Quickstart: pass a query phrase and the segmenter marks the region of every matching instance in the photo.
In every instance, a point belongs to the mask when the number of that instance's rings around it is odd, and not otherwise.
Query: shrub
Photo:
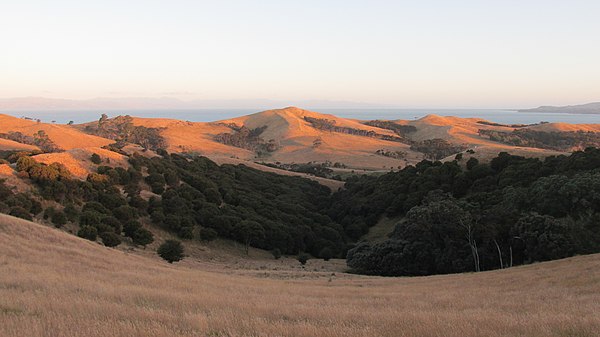
[[[210,228],[201,228],[200,231],[200,237],[201,241],[209,242],[212,241],[217,238],[217,233],[214,229]]]
[[[194,237],[194,228],[189,226],[187,226],[181,228],[178,233],[178,236],[183,239],[193,239]]]
[[[56,210],[54,207],[50,207],[46,208],[43,214],[43,219],[46,220],[50,219],[50,218],[55,214]]]
[[[100,156],[98,154],[94,153],[93,153],[90,158],[91,162],[98,165],[99,164],[103,161],[102,160]]]
[[[37,215],[43,211],[43,208],[40,202],[35,200],[32,200],[31,202],[31,206],[29,210],[33,215]]]
[[[85,211],[80,215],[79,220],[79,224],[82,226],[96,226],[100,223],[102,215],[102,214],[99,213],[94,211]]]
[[[102,240],[103,244],[108,247],[113,247],[117,246],[122,243],[121,242],[121,237],[115,233],[113,232],[104,232],[99,235]]]
[[[75,222],[78,220],[79,216],[79,211],[73,204],[69,204],[67,205],[66,205],[63,211],[69,221]]]
[[[137,209],[134,208],[130,206],[124,205],[113,209],[112,213],[114,217],[118,219],[122,222],[125,222],[133,220],[138,217]]]
[[[98,232],[96,228],[92,226],[82,226],[79,230],[77,234],[79,237],[90,240],[91,241],[95,241],[97,238]]]
[[[138,245],[142,245],[145,249],[145,246],[153,242],[154,241],[153,234],[149,231],[143,228],[138,228],[134,233],[133,237],[132,238],[134,243]]]
[[[129,237],[134,238],[137,230],[142,228],[142,226],[140,222],[136,220],[132,220],[127,222],[126,222],[124,226],[123,227],[123,231],[125,235]]]
[[[310,258],[310,256],[308,254],[304,253],[300,253],[297,258],[298,261],[304,266]]]
[[[25,208],[18,206],[14,206],[10,208],[9,215],[13,216],[27,220],[32,220],[32,217],[30,213]]]
[[[16,167],[17,171],[29,171],[29,169],[37,165],[39,165],[34,159],[28,156],[23,156],[18,159],[16,163]]]
[[[184,256],[184,248],[181,242],[176,240],[167,240],[162,244],[161,244],[157,251],[158,255],[165,260],[170,263],[176,262],[181,260]]]
[[[275,259],[277,260],[281,258],[282,254],[280,250],[281,249],[276,248],[272,250],[271,251],[271,252],[274,258]]]
[[[333,256],[334,255],[332,249],[328,247],[324,247],[319,253],[319,257],[323,258],[324,261],[329,261]]]
[[[10,207],[3,202],[0,202],[0,213],[8,213],[10,209]]]
[[[58,229],[67,223],[67,218],[64,212],[60,211],[54,211],[51,217],[51,221]]]
[[[112,216],[108,216],[103,218],[102,217],[101,223],[106,226],[111,227],[116,234],[121,234],[123,227],[120,221],[114,217]]]
[[[479,164],[479,162],[476,158],[472,157],[467,161],[466,166],[468,170],[472,170],[473,168]]]

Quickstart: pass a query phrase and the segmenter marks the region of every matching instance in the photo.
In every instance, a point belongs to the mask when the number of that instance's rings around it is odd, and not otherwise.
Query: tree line
[[[582,254],[600,252],[600,149],[589,148],[566,156],[552,156],[544,159],[528,158],[501,153],[488,163],[480,163],[474,158],[442,162],[425,160],[415,165],[379,176],[361,175],[348,178],[344,189],[332,194],[329,189],[311,180],[259,171],[242,165],[218,165],[207,158],[173,154],[158,149],[159,157],[149,158],[135,154],[130,156],[128,168],[100,166],[84,180],[74,179],[62,163],[47,165],[36,162],[28,152],[3,152],[1,160],[13,164],[19,177],[30,180],[36,188],[33,192],[14,192],[0,182],[0,212],[28,219],[44,219],[58,227],[75,226],[77,235],[112,247],[125,242],[143,247],[155,240],[149,228],[157,226],[173,233],[183,240],[211,241],[218,237],[238,241],[245,250],[254,247],[274,251],[274,256],[303,254],[323,258],[346,257],[348,266],[358,273],[385,275],[423,275],[488,270]],[[387,240],[374,244],[361,240],[383,216],[398,218],[397,224]],[[154,194],[140,193],[148,188]],[[180,250],[172,247],[167,252]]]
[[[387,275],[423,275],[488,270],[600,251],[600,149],[589,148],[566,156],[552,156],[544,159],[528,158],[501,153],[489,163],[480,163],[474,158],[469,159],[464,168],[457,160],[445,163],[426,161],[380,177],[358,177],[347,183],[346,188],[333,196],[329,215],[344,226],[346,232],[359,243],[347,253],[348,266],[360,273]],[[383,214],[400,219],[386,241],[374,244],[358,241]]]

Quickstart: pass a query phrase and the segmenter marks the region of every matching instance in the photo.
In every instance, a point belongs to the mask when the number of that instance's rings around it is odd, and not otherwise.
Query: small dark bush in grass
[[[108,247],[113,247],[117,246],[122,243],[121,242],[121,237],[115,233],[113,232],[104,232],[99,235],[101,238],[104,245]]]
[[[170,263],[176,262],[181,260],[184,256],[184,248],[180,241],[174,240],[166,240],[163,244],[162,243],[156,252],[165,260]]]
[[[96,228],[92,226],[82,226],[79,230],[77,234],[79,237],[94,241],[96,240],[98,233]]]
[[[300,253],[297,258],[298,261],[304,266],[310,258],[310,256],[308,254],[304,253]]]
[[[143,228],[138,228],[134,233],[132,237],[134,243],[138,245],[140,245],[144,247],[154,241],[153,234],[149,231]]]
[[[90,161],[91,159],[92,163],[97,164],[97,165],[101,163],[102,161],[101,157],[99,155],[95,153],[93,153],[90,158]]]
[[[272,250],[271,249],[272,256],[273,254],[274,259],[276,259],[276,260],[281,258],[282,254],[280,250],[281,249],[276,248]]]

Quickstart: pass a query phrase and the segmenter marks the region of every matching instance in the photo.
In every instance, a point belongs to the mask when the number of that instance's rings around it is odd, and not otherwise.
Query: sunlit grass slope
[[[382,278],[300,271],[297,278],[280,279],[274,275],[249,274],[199,270],[185,263],[170,265],[157,258],[136,255],[98,245],[50,228],[2,215],[0,219],[0,335],[9,337],[36,336],[289,336],[588,336],[600,336],[600,255],[592,255],[492,272],[419,278]]]

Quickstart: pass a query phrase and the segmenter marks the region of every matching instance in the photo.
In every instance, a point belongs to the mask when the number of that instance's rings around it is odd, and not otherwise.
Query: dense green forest
[[[376,177],[365,175],[348,177],[345,189],[335,193],[313,181],[298,177],[282,176],[252,169],[243,165],[218,165],[206,158],[169,154],[162,149],[154,159],[132,154],[129,168],[101,166],[84,181],[74,179],[62,164],[39,164],[25,152],[4,152],[1,159],[14,165],[20,178],[31,180],[36,188],[32,193],[14,193],[0,181],[0,212],[28,219],[43,219],[57,226],[75,226],[77,235],[95,241],[99,239],[107,246],[116,246],[124,242],[143,247],[154,240],[148,226],[158,226],[175,234],[183,240],[209,241],[219,237],[239,241],[246,250],[251,246],[288,254],[308,253],[316,257],[347,257],[348,267],[359,273],[385,275],[423,275],[488,270],[588,253],[600,252],[600,150],[591,148],[570,155],[535,159],[501,153],[489,163],[479,163],[474,157],[465,162],[462,158],[446,163],[427,161]],[[362,237],[384,216],[400,219],[388,239],[378,243],[363,242]],[[151,197],[140,191],[148,189],[153,192]]]
[[[142,227],[142,223],[152,223],[176,234],[183,239],[213,240],[216,236],[240,241],[246,249],[250,246],[292,254],[307,252],[315,256],[327,255],[344,256],[346,249],[346,239],[342,228],[321,211],[328,205],[329,189],[313,181],[297,177],[283,176],[256,170],[242,165],[218,165],[204,157],[186,157],[159,151],[164,156],[151,159],[136,155],[130,156],[130,169],[101,166],[84,181],[74,179],[62,164],[47,165],[38,163],[26,153],[5,154],[5,160],[14,164],[20,177],[31,180],[38,189],[32,194],[14,194],[3,184],[0,196],[0,211],[28,219],[43,213],[50,222],[53,216],[68,219],[54,223],[60,227],[68,221],[79,225],[78,235],[93,240],[100,236],[105,244],[113,245],[121,239],[144,245],[152,241],[152,234]],[[141,197],[140,191],[147,185],[156,195],[147,200]],[[58,206],[44,210],[40,205],[43,200],[55,201]]]
[[[360,273],[387,275],[423,275],[488,270],[600,251],[600,150],[590,148],[585,151],[574,153],[570,156],[549,157],[544,160],[527,158],[501,153],[488,164],[480,164],[473,158],[466,163],[466,170],[456,161],[443,163],[426,161],[380,177],[361,176],[347,182],[346,189],[333,195],[329,215],[343,226],[352,240],[359,240],[383,214],[401,219],[387,241],[374,244],[361,242],[348,252],[347,261],[349,267]]]

